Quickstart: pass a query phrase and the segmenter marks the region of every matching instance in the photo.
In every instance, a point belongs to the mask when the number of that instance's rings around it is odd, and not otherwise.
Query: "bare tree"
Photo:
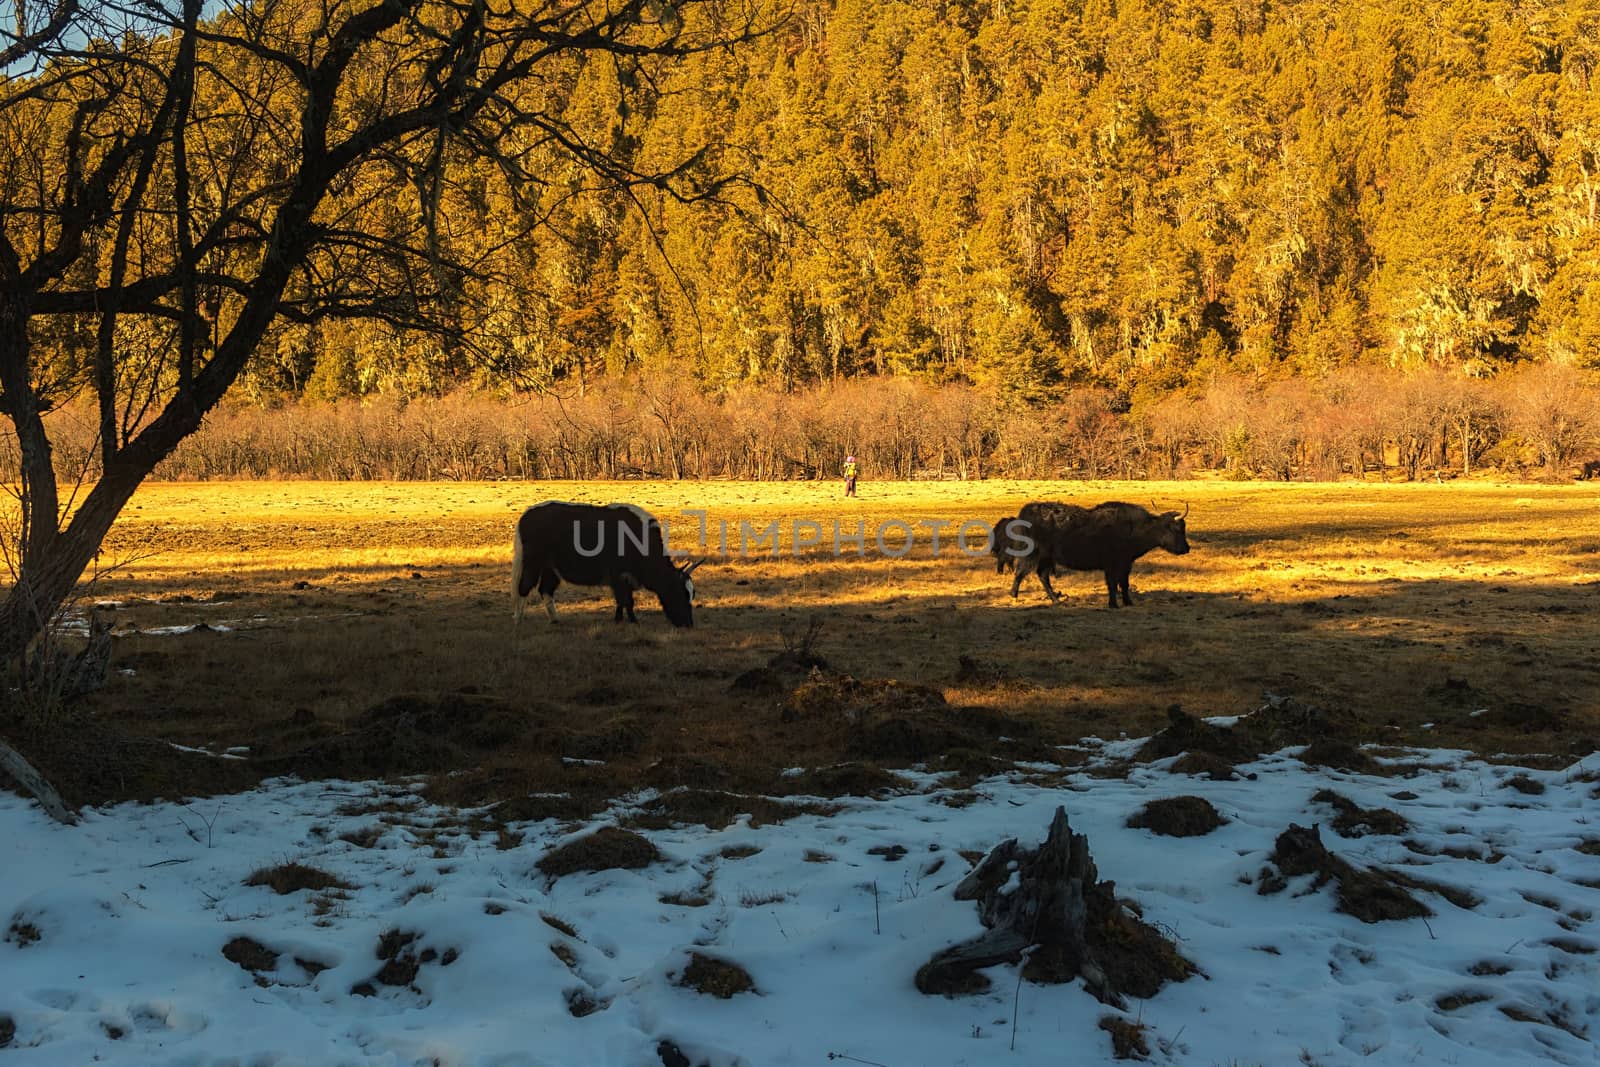
[[[1515,432],[1536,449],[1548,476],[1564,475],[1577,457],[1600,442],[1600,406],[1583,373],[1572,366],[1551,363],[1530,366],[1508,377],[1510,422]]]
[[[113,0],[92,5],[92,20],[71,0],[56,0],[45,23],[31,28],[18,5],[17,27],[0,38],[0,58],[32,60],[25,73],[0,75],[0,406],[16,433],[23,519],[16,580],[0,607],[0,657],[17,658],[61,605],[140,482],[222,401],[268,332],[284,322],[360,317],[465,340],[459,299],[483,265],[456,259],[445,220],[455,198],[452,163],[470,159],[497,181],[512,212],[538,226],[537,191],[560,161],[563,173],[636,195],[694,200],[721,197],[732,182],[713,147],[645,169],[629,158],[626,139],[594,139],[562,117],[562,88],[586,62],[613,64],[620,109],[652,87],[656,64],[750,38],[770,27],[756,0],[620,0],[494,5],[482,0],[334,0],[312,5],[245,0],[211,16],[202,0]],[[98,418],[98,479],[74,507],[57,492],[61,474],[44,416],[82,391],[93,394]],[[76,324],[89,346],[49,342],[59,323]]]

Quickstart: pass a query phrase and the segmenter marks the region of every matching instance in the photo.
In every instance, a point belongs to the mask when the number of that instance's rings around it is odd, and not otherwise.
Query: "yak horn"
[[[682,569],[683,573],[687,576],[692,574],[697,568],[703,564],[704,560],[695,560],[685,565]]]
[[[1189,502],[1185,502],[1184,514],[1180,517],[1186,519],[1188,512],[1189,514],[1190,504]]]

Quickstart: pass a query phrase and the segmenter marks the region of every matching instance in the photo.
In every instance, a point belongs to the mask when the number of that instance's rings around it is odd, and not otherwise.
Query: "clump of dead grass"
[[[4,940],[15,945],[19,948],[26,948],[40,941],[42,936],[38,928],[34,923],[19,918],[14,918],[8,927]]]
[[[1099,1029],[1107,1032],[1110,1036],[1114,1057],[1119,1060],[1128,1059],[1137,1059],[1142,1060],[1148,1058],[1150,1050],[1145,1037],[1146,1026],[1139,1022],[1115,1015],[1107,1015],[1101,1017],[1097,1024]]]
[[[1433,912],[1407,892],[1391,872],[1359,869],[1328,851],[1322,843],[1316,825],[1308,828],[1292,824],[1277,839],[1271,859],[1277,870],[1263,869],[1258,886],[1258,893],[1265,895],[1281,891],[1287,887],[1287,878],[1307,874],[1314,875],[1313,888],[1319,888],[1331,881],[1336,885],[1336,909],[1368,923],[1432,916]]]
[[[258,868],[242,884],[251,887],[269,887],[278,895],[285,895],[305,890],[320,892],[330,890],[352,890],[356,887],[330,872],[295,861],[289,861],[269,867]]]
[[[634,832],[616,827],[605,827],[571,841],[548,852],[537,862],[536,867],[543,874],[552,878],[583,871],[599,871],[613,869],[641,869],[661,859],[661,853],[649,840]]]
[[[730,999],[737,994],[755,991],[755,984],[748,972],[741,966],[731,961],[693,951],[687,964],[675,984],[721,999]]]
[[[1343,837],[1356,838],[1371,834],[1382,835],[1397,835],[1405,833],[1410,827],[1408,821],[1400,814],[1390,809],[1383,808],[1367,809],[1333,790],[1323,789],[1314,794],[1311,799],[1315,802],[1327,803],[1335,809],[1337,814],[1332,824],[1333,829]]]
[[[1146,828],[1159,835],[1179,837],[1198,836],[1210,833],[1226,822],[1209,801],[1199,796],[1178,796],[1151,801],[1128,818],[1126,825],[1131,828]]]
[[[386,831],[385,827],[379,824],[374,824],[358,829],[344,832],[338,835],[338,838],[359,848],[368,849],[373,848]]]
[[[1168,726],[1151,737],[1141,748],[1136,757],[1144,763],[1182,754],[1206,753],[1231,765],[1246,762],[1293,745],[1309,746],[1303,754],[1332,767],[1352,762],[1370,770],[1371,761],[1352,746],[1369,732],[1364,722],[1352,713],[1321,708],[1286,696],[1268,693],[1254,711],[1228,726],[1209,723],[1188,714],[1176,703],[1168,708]]]

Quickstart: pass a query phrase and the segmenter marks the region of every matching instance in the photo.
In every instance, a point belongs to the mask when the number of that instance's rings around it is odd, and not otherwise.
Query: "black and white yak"
[[[660,525],[648,512],[631,504],[594,505],[547,501],[528,508],[517,521],[514,537],[513,587],[515,624],[520,624],[529,596],[537,589],[551,622],[555,621],[554,594],[562,581],[581,586],[609,585],[616,601],[615,621],[635,622],[634,591],[641,588],[656,594],[667,618],[675,627],[693,626],[694,583],[691,577],[699,562],[679,565],[668,553]]]

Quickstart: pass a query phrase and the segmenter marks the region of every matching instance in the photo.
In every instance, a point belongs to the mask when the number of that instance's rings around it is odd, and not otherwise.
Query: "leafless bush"
[[[1077,388],[1049,404],[1031,404],[997,391],[963,384],[937,385],[910,378],[858,378],[783,393],[740,385],[716,397],[669,375],[597,379],[580,395],[495,395],[467,392],[431,399],[392,398],[223,406],[158,469],[166,479],[309,478],[333,480],[715,478],[768,480],[836,477],[844,455],[855,454],[867,478],[960,477],[1182,477],[1197,469],[1223,470],[1229,477],[1281,479],[1423,476],[1424,472],[1541,465],[1547,475],[1563,475],[1600,448],[1600,389],[1576,368],[1541,364],[1488,381],[1434,368],[1406,373],[1365,367],[1337,371],[1318,381],[1260,381],[1221,375],[1196,392],[1142,398],[1129,410],[1106,388]],[[92,479],[99,475],[92,412],[70,406],[49,415]],[[14,478],[18,460],[14,439],[0,436],[0,478]]]

